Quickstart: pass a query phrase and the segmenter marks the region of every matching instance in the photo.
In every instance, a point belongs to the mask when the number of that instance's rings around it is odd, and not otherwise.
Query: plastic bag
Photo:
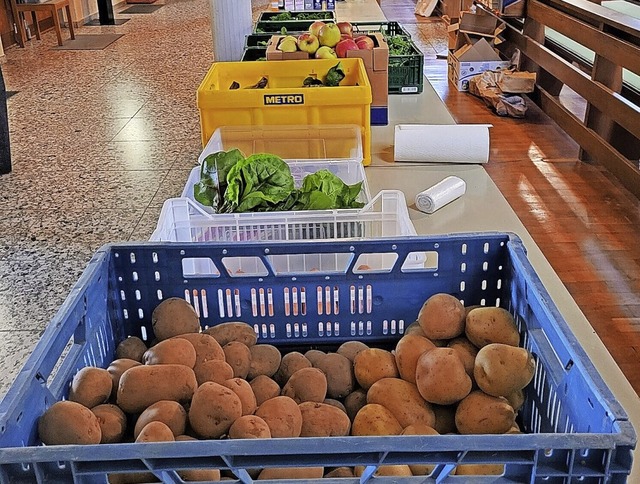
[[[526,101],[520,96],[509,93],[504,93],[500,88],[500,83],[506,71],[486,71],[476,76],[473,76],[469,81],[469,92],[474,95],[483,99],[488,106],[493,108],[498,116],[507,116],[517,118],[521,118],[525,116],[527,109]]]

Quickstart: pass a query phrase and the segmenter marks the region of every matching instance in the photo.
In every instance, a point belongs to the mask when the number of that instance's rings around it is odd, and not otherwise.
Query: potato
[[[502,434],[507,432],[515,424],[515,413],[512,407],[504,397],[495,397],[478,390],[472,392],[459,403],[455,415],[455,420],[458,431],[462,434]]]
[[[166,364],[168,365],[142,365],[133,367],[127,370],[122,374],[119,384],[117,396],[117,404],[124,411],[128,413],[139,413],[151,405],[161,400],[173,400],[181,403],[190,401],[197,386],[196,376],[192,369],[183,365]]]
[[[475,361],[474,376],[478,387],[486,393],[493,396],[507,396],[527,386],[533,378],[535,371],[535,360],[532,354],[524,348],[498,343],[491,343],[480,349]]]
[[[519,411],[523,405],[525,401],[525,396],[523,390],[517,390],[510,394],[505,396],[509,403],[511,405],[515,412]]]
[[[108,484],[144,484],[161,482],[152,473],[148,472],[135,472],[131,473],[118,473],[108,474]]]
[[[435,415],[429,403],[424,400],[415,385],[399,378],[384,378],[374,383],[367,392],[367,404],[380,404],[389,410],[397,420],[403,428],[413,424],[419,423],[433,427],[435,424]]]
[[[226,361],[233,369],[234,373],[234,377],[241,378],[246,378],[249,372],[251,360],[251,353],[248,346],[243,343],[236,341],[232,341],[223,346]]]
[[[134,438],[137,438],[144,427],[149,423],[153,421],[160,421],[169,427],[173,433],[174,437],[185,433],[187,418],[187,412],[181,404],[170,400],[161,400],[149,406],[141,413],[136,422],[134,429]]]
[[[478,307],[470,311],[466,318],[465,333],[468,339],[476,346],[480,348],[491,343],[501,343],[513,346],[518,346],[520,341],[520,336],[513,317],[508,311],[502,308],[494,307]]]
[[[425,353],[419,358],[416,369],[416,384],[420,394],[427,402],[443,405],[453,404],[461,400],[468,395],[472,387],[472,382],[466,371],[457,351],[451,348],[441,348],[437,347]]]
[[[319,368],[303,368],[293,373],[283,388],[281,394],[290,397],[299,404],[306,401],[317,402],[322,402],[325,398],[327,394],[327,379],[325,374]]]
[[[351,478],[355,477],[353,468],[349,467],[339,467],[327,472],[324,476],[324,478]]]
[[[155,337],[160,341],[179,335],[187,333],[199,333],[201,328],[198,315],[192,305],[182,298],[176,297],[171,297],[160,302],[155,308],[152,313],[152,326]]]
[[[303,368],[311,368],[312,364],[302,353],[293,351],[283,356],[279,368],[273,378],[280,386],[284,386],[292,375],[297,371]]]
[[[374,474],[374,476],[381,477],[385,476],[394,477],[409,477],[413,476],[409,466],[407,465],[380,465]],[[360,477],[364,471],[365,467],[363,466],[357,466],[354,468],[354,472],[357,477]]]
[[[416,335],[421,336],[426,338],[426,336],[420,325],[418,321],[416,320],[408,326],[405,330],[404,335]]]
[[[144,341],[138,337],[134,336],[129,336],[118,344],[116,348],[115,359],[130,359],[135,361],[142,362],[142,357],[144,353],[148,348]]]
[[[272,345],[266,344],[257,344],[249,347],[251,355],[249,373],[248,371],[247,379],[251,380],[261,375],[265,375],[269,377],[273,377],[280,366],[282,357],[279,349]]]
[[[347,412],[346,408],[343,403],[338,400],[327,398],[323,401],[323,403],[334,406],[335,407],[339,409],[346,414],[347,414]]]
[[[347,414],[352,422],[358,412],[367,402],[367,392],[362,389],[356,389],[344,399],[344,404]]]
[[[46,445],[61,445],[75,444],[84,445],[101,443],[101,429],[98,418],[89,409],[78,402],[68,401],[58,401],[48,408],[38,420],[38,433],[41,441]]]
[[[374,348],[369,348],[358,353],[354,360],[354,370],[355,378],[362,388],[366,390],[377,381],[383,378],[395,378],[399,376],[394,355],[390,352],[382,349]]]
[[[237,341],[245,344],[246,346],[250,347],[256,344],[257,340],[257,336],[252,326],[244,322],[228,322],[213,326],[204,331],[206,333],[215,338],[222,347],[232,341]]]
[[[101,439],[100,443],[118,443],[122,441],[127,429],[127,418],[123,411],[118,406],[111,404],[103,404],[93,407],[91,410],[97,418],[101,429]]]
[[[352,363],[358,353],[369,348],[365,343],[358,341],[349,341],[340,345],[336,352],[348,358]]]
[[[210,360],[204,361],[196,365],[194,369],[198,385],[200,385],[208,381],[219,383],[223,382],[234,377],[234,370],[225,360]]]
[[[172,431],[165,423],[158,421],[149,421],[140,431],[135,441],[136,443],[143,442],[161,442],[176,441]]]
[[[173,338],[185,339],[190,342],[194,347],[196,354],[196,361],[194,367],[206,361],[213,360],[220,360],[225,361],[225,355],[223,350],[219,343],[213,337],[208,334],[202,333],[188,333],[184,334],[178,335]]]
[[[463,464],[456,467],[456,475],[502,475],[505,469],[503,464]]]
[[[222,385],[232,390],[240,398],[242,409],[242,415],[252,415],[258,407],[255,395],[252,388],[248,382],[240,378],[234,378],[224,381]]]
[[[478,348],[465,337],[461,336],[450,340],[447,346],[456,350],[464,365],[465,370],[470,377],[473,377],[475,359],[478,352]]]
[[[128,369],[134,366],[138,366],[142,364],[142,362],[131,359],[123,358],[113,360],[107,369],[111,377],[112,383],[112,389],[110,399],[115,402],[117,396],[117,392],[120,379],[122,374]]]
[[[324,352],[319,350],[314,349],[310,349],[304,353],[304,356],[311,362],[312,366],[316,367],[316,361],[317,363],[318,359],[322,358],[328,354]]]
[[[282,388],[272,379],[265,375],[260,375],[249,382],[256,398],[256,402],[259,406],[271,398],[279,396]]]
[[[431,405],[436,418],[435,426],[434,428],[442,435],[446,434],[457,433],[457,428],[455,424],[455,419],[456,405]]]
[[[229,438],[234,439],[271,438],[271,432],[269,426],[262,418],[255,415],[244,415],[234,421],[228,432]]]
[[[204,382],[194,393],[188,413],[189,423],[194,432],[200,437],[206,439],[213,439],[218,438],[227,433],[234,421],[242,416],[242,402],[235,392],[224,386],[213,382]]]
[[[257,479],[258,480],[285,479],[298,479],[302,480],[321,479],[324,473],[324,467],[283,467],[281,468],[273,467],[271,468],[266,468],[261,471]]]
[[[221,473],[219,469],[185,469],[183,470],[178,470],[177,473],[181,479],[187,482],[200,482],[221,481]]]
[[[439,435],[439,432],[432,427],[424,424],[413,424],[404,428],[401,435]],[[409,467],[413,475],[417,476],[422,475],[430,475],[433,471],[436,465],[432,464],[409,464]]]
[[[399,422],[387,408],[379,404],[365,404],[359,411],[355,417],[352,426],[352,436],[374,436],[399,435],[403,429]]]
[[[352,361],[346,357],[338,353],[330,353],[318,358],[317,362],[314,366],[322,371],[326,375],[327,383],[327,396],[337,399],[345,397],[352,392],[356,384]]]
[[[106,369],[94,367],[84,367],[75,374],[72,380],[68,398],[70,400],[81,404],[90,409],[97,405],[106,403],[111,395],[113,382],[110,374]]]
[[[177,338],[172,338],[161,341],[146,351],[143,356],[143,363],[147,365],[170,364],[181,364],[193,369],[196,362],[196,353],[195,349],[191,343],[185,339]]]
[[[261,404],[256,411],[255,415],[262,418],[267,424],[271,432],[271,436],[275,438],[299,437],[302,429],[302,416],[297,403],[291,398],[287,396],[277,396],[266,401]]]
[[[304,402],[299,404],[302,417],[302,422],[301,437],[321,437],[344,436],[348,436],[351,426],[351,422],[347,414],[338,408],[324,403]]]
[[[402,379],[415,384],[416,380],[415,375],[418,358],[424,353],[436,347],[432,341],[425,337],[415,334],[407,334],[398,341],[395,350],[395,359],[399,374]]]
[[[428,298],[423,305],[418,314],[418,321],[426,337],[432,340],[452,339],[462,334],[465,329],[465,311],[464,307],[460,301],[452,295],[444,293],[438,293]]]

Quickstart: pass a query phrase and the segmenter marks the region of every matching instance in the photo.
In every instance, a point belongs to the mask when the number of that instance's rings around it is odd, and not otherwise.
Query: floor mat
[[[102,50],[123,36],[125,34],[97,34],[93,35],[76,35],[76,39],[72,40],[65,40],[62,46],[53,47],[53,49],[60,50]]]
[[[115,18],[113,24],[103,24],[101,23],[99,18],[91,20],[84,24],[84,26],[102,26],[117,25],[121,25],[125,23],[131,19],[127,18]]]
[[[164,5],[137,4],[132,6],[117,13],[124,14],[147,14],[152,13],[161,8]]]

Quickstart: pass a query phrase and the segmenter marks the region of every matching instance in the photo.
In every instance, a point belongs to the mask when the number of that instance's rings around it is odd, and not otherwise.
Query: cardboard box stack
[[[474,76],[488,70],[504,69],[509,67],[510,61],[502,59],[495,48],[502,40],[499,36],[506,26],[492,16],[463,11],[458,24],[450,24],[448,29],[450,34],[448,60],[448,77],[459,91],[468,91],[469,79]]]

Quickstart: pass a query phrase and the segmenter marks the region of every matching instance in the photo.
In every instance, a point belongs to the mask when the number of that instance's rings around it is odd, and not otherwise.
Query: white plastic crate
[[[211,214],[202,209],[201,205],[185,197],[169,199],[164,203],[157,227],[150,240],[157,242],[255,241],[294,240],[359,239],[417,235],[410,219],[403,192],[396,190],[382,190],[363,209],[348,209],[313,211]],[[324,254],[321,258],[306,257],[294,260],[287,258],[274,261],[274,272],[285,273],[297,271],[336,270],[345,265],[332,254]],[[372,254],[357,263],[362,269],[376,271],[387,270],[395,261],[395,256]],[[200,276],[216,275],[215,268],[206,260],[189,260],[184,265],[185,274]],[[238,274],[256,275],[265,273],[266,268],[253,260],[235,260],[229,267]],[[411,256],[405,268],[412,269],[424,266],[425,256],[419,252]]]

